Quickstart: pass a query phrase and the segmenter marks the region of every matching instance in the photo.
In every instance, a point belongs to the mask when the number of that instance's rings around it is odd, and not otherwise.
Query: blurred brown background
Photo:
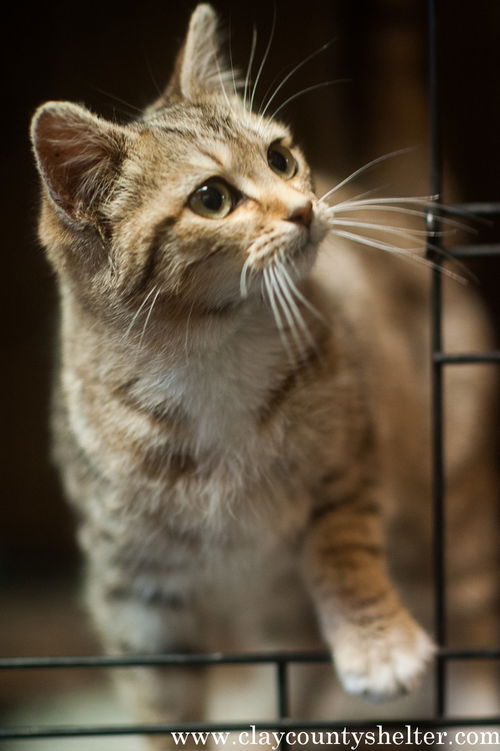
[[[72,575],[78,568],[70,513],[62,500],[57,479],[49,461],[48,406],[54,347],[56,296],[53,278],[36,240],[38,184],[28,141],[29,119],[35,107],[46,99],[66,99],[83,102],[106,117],[125,119],[156,96],[158,86],[165,84],[194,3],[147,0],[140,2],[81,3],[55,2],[13,7],[3,31],[13,45],[6,63],[3,123],[2,231],[4,250],[2,305],[2,395],[4,407],[0,520],[0,576],[4,603],[27,584],[39,581],[42,591],[53,572]],[[415,194],[428,191],[427,116],[425,97],[426,49],[426,3],[421,0],[349,0],[296,2],[276,0],[276,33],[259,89],[261,93],[314,50],[335,37],[334,44],[295,74],[277,98],[279,103],[303,88],[330,79],[346,78],[350,81],[307,93],[290,103],[282,113],[291,122],[314,165],[341,178],[380,154],[408,146],[417,146],[415,153],[370,174],[371,184],[384,185],[386,193]],[[500,64],[500,4],[495,0],[476,0],[472,3],[440,2],[443,133],[446,157],[455,181],[455,199],[500,201],[500,111],[498,95]],[[272,23],[273,2],[256,0],[245,5],[218,0],[214,3],[231,32],[233,59],[245,70],[254,22],[259,32],[257,60],[262,57]],[[498,260],[477,265],[478,281],[498,323]],[[498,240],[498,228],[491,226],[480,237]],[[42,647],[36,643],[26,643],[23,652],[29,654]]]

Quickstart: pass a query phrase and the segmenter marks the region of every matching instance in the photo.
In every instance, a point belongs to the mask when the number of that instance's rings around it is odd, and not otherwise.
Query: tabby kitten
[[[330,645],[339,679],[348,692],[383,700],[415,688],[435,648],[402,603],[388,574],[384,526],[394,518],[405,536],[401,568],[415,571],[414,540],[427,530],[420,514],[428,491],[424,463],[427,398],[426,271],[336,238],[331,255],[317,250],[331,230],[348,235],[348,202],[329,209],[314,193],[308,164],[285,124],[251,112],[249,87],[238,97],[219,58],[216,17],[210,5],[197,6],[173,74],[164,95],[128,126],[108,122],[69,102],[48,102],[36,110],[31,133],[42,186],[40,237],[58,277],[61,305],[61,362],[56,411],[56,453],[67,494],[80,515],[80,542],[87,556],[89,604],[107,650],[114,653],[199,652],[219,650]],[[204,676],[199,670],[164,676],[145,669],[130,690],[139,717],[155,721],[200,719],[205,701]],[[458,478],[482,445],[476,422],[487,401],[469,409],[473,378],[460,376],[449,384],[461,406],[451,440]],[[457,347],[483,338],[481,314],[471,296],[450,290],[450,303],[468,324],[450,329]]]

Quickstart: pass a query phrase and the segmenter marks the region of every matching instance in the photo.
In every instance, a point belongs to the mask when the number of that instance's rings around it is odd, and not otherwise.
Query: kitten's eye
[[[195,213],[207,218],[220,219],[228,215],[234,207],[237,201],[235,194],[223,180],[212,179],[195,190],[189,199],[189,206]]]
[[[269,148],[267,153],[268,163],[272,170],[281,176],[286,179],[290,179],[296,174],[298,167],[297,161],[290,151],[290,150],[278,142],[274,142]]]

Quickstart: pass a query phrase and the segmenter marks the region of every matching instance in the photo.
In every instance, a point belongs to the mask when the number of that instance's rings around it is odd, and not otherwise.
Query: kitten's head
[[[32,138],[44,189],[40,235],[61,278],[98,310],[132,308],[147,295],[156,296],[181,309],[219,309],[239,305],[248,296],[261,295],[273,269],[280,264],[294,280],[307,274],[323,231],[307,163],[285,125],[250,112],[248,97],[236,95],[231,72],[224,69],[219,55],[215,13],[209,5],[199,5],[193,13],[186,38],[165,93],[139,119],[125,126],[105,121],[79,105],[52,101],[40,107],[33,117]]]

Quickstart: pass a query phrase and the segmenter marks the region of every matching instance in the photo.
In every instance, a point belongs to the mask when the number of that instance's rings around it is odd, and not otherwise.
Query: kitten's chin
[[[299,281],[307,276],[311,270],[316,260],[319,246],[328,232],[328,228],[321,215],[315,213],[311,225],[303,242],[291,249],[285,256],[285,262],[294,281]]]
[[[290,274],[294,281],[299,281],[305,278],[310,272],[317,258],[318,248],[319,243],[313,240],[311,235],[307,242],[301,247],[297,249],[292,253],[285,257],[285,264]]]

